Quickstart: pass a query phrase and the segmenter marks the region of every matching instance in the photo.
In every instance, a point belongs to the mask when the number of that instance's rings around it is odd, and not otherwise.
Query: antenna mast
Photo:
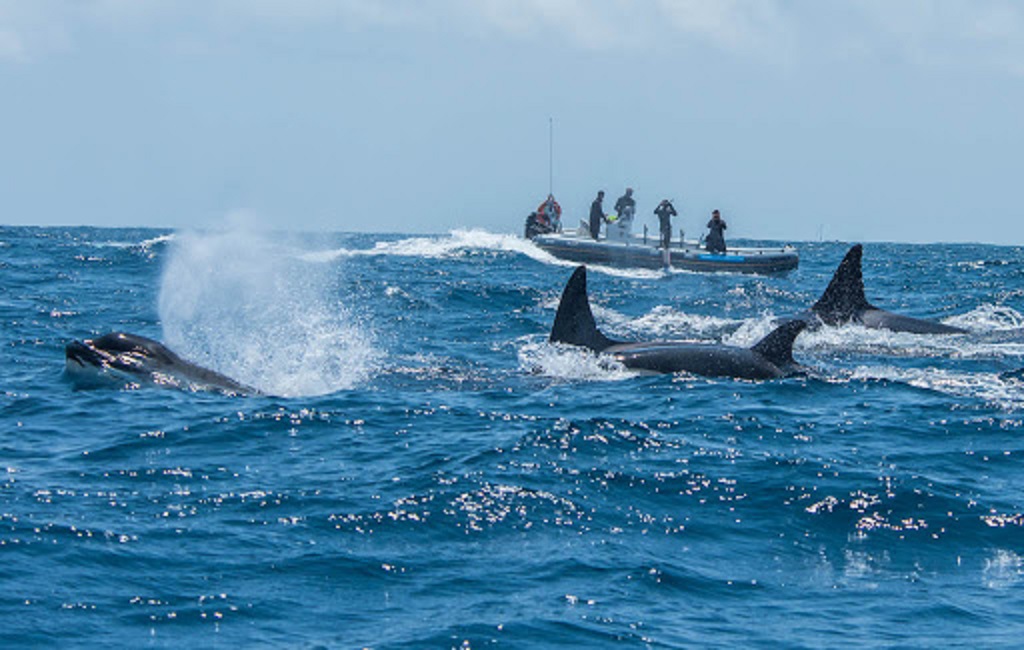
[[[549,117],[549,195],[553,194],[553,118]]]

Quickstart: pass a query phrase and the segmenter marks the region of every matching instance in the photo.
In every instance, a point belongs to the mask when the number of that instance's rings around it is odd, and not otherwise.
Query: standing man
[[[726,253],[726,245],[724,237],[724,231],[727,227],[726,223],[721,218],[719,210],[715,209],[712,213],[712,218],[707,225],[709,232],[705,240],[707,251],[714,253]]]
[[[665,249],[669,248],[672,230],[671,223],[671,217],[678,214],[671,202],[667,199],[661,201],[654,211],[659,220],[661,239],[661,247]]]
[[[603,206],[604,191],[602,190],[597,193],[597,197],[592,203],[590,210],[589,223],[590,234],[595,241],[599,239],[601,223],[604,219]]]
[[[626,188],[624,195],[618,198],[614,207],[616,214],[621,218],[631,219],[635,212],[635,201],[632,197],[633,192],[633,188]]]

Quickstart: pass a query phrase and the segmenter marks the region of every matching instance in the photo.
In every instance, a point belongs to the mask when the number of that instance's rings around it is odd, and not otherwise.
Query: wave
[[[172,233],[153,237],[139,241],[111,241],[93,242],[89,244],[96,248],[135,249],[141,249],[147,251],[160,244],[166,244],[174,241],[175,235]]]
[[[866,381],[890,381],[928,390],[958,398],[968,398],[981,400],[986,404],[1004,411],[1017,412],[1024,408],[1024,383],[1000,373],[984,372],[975,372],[971,373],[939,368],[901,368],[893,366],[863,365],[852,370],[849,375],[849,380]]]
[[[977,335],[973,333],[952,335],[919,334],[871,328],[853,324],[838,327],[826,326],[802,332],[793,346],[796,352],[827,354],[839,352],[846,354],[869,355],[879,355],[891,357],[932,357],[962,359],[999,359],[1024,357],[1024,338],[1012,338],[1005,340]],[[777,319],[772,313],[766,313],[759,317],[745,321],[735,330],[723,338],[724,343],[741,347],[750,347],[773,330],[779,324]],[[1003,332],[1015,332],[1011,327]]]
[[[1012,330],[1024,328],[1024,315],[1010,307],[1001,305],[983,304],[965,314],[955,316],[942,320],[945,324],[966,329],[973,332],[987,332]]]

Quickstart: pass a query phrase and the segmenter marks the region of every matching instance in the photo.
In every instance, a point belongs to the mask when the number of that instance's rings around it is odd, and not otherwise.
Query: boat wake
[[[450,259],[467,257],[480,252],[512,252],[550,259],[550,257],[522,238],[509,234],[492,233],[477,229],[456,229],[446,235],[414,237],[400,239],[392,241],[377,241],[373,248],[363,249],[343,248],[306,253],[301,256],[304,260],[314,262],[331,262],[341,258],[354,257],[394,256],[399,257],[416,257],[426,259]]]
[[[476,255],[510,253],[519,254],[545,264],[574,269],[577,263],[559,259],[546,252],[530,241],[513,234],[491,232],[480,229],[456,229],[446,235],[403,238],[392,241],[377,241],[373,248],[343,248],[301,253],[301,259],[310,262],[327,263],[346,258],[387,256],[442,260],[470,258]],[[664,277],[666,273],[660,270],[638,269],[621,269],[592,264],[590,270],[613,276],[640,279],[654,279]],[[673,269],[670,273],[688,273]]]

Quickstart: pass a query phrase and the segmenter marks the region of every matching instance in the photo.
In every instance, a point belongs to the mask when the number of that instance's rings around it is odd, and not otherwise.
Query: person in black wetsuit
[[[707,225],[709,232],[705,240],[707,251],[714,253],[722,253],[726,252],[726,246],[724,236],[724,231],[727,227],[726,223],[721,218],[719,210],[715,209],[712,213],[712,218]]]
[[[661,201],[654,211],[654,214],[658,217],[659,221],[661,240],[661,247],[667,249],[669,246],[671,238],[671,217],[678,214],[676,210],[670,201],[666,199]]]
[[[633,192],[632,188],[627,188],[624,195],[618,198],[614,207],[616,213],[620,218],[622,217],[631,218],[635,211],[635,201],[632,197]]]
[[[589,225],[590,233],[593,239],[598,240],[599,238],[601,223],[605,218],[602,205],[604,196],[604,190],[597,192],[597,197],[592,203],[590,210],[589,221]]]
[[[546,216],[537,212],[531,212],[526,220],[524,236],[530,240],[539,235],[551,233],[553,229]]]

